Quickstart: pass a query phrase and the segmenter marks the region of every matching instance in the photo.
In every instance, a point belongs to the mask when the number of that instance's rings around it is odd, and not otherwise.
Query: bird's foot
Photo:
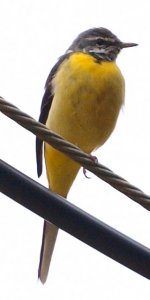
[[[83,167],[83,172],[84,176],[88,179],[92,178],[88,176],[87,177],[87,172],[86,168]],[[91,160],[96,163],[98,162],[98,160],[96,156],[90,155],[91,156]]]

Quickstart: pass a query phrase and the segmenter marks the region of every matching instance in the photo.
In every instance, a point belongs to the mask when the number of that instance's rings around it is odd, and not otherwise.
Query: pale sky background
[[[4,97],[25,112],[38,119],[45,81],[52,66],[56,63],[57,59],[68,47],[74,38],[82,31],[95,26],[107,27],[123,41],[140,43],[138,47],[129,49],[124,49],[118,58],[117,62],[126,80],[126,103],[120,115],[115,131],[109,140],[96,154],[100,162],[108,167],[150,195],[150,140],[149,136],[150,120],[150,93],[149,89],[150,49],[150,4],[149,0],[137,1],[103,1],[99,0],[86,1],[78,0],[74,1],[42,0],[6,0],[0,2],[0,95]],[[127,300],[147,300],[150,296],[150,286],[148,280],[122,266],[60,230],[47,283],[43,286],[37,279],[37,272],[41,242],[43,220],[18,204],[1,194],[0,199],[0,235],[1,239],[0,254],[0,300],[23,300],[28,299],[45,300],[49,299],[74,300],[80,299]],[[86,179],[81,171],[69,195],[69,200],[88,212],[132,238],[149,247],[150,243],[150,222],[149,213],[143,208],[92,175],[90,180]],[[0,158],[12,165],[37,181],[35,155],[35,137],[0,113],[0,135],[1,139]],[[46,177],[44,173],[38,181],[47,187]]]

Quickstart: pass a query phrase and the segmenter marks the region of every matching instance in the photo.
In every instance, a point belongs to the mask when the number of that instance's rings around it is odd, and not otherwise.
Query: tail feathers
[[[55,244],[58,232],[58,226],[57,228],[54,224],[44,221],[43,234],[41,250],[40,256],[40,260],[38,272],[38,277],[41,281],[44,284],[46,281],[48,273],[51,260]]]

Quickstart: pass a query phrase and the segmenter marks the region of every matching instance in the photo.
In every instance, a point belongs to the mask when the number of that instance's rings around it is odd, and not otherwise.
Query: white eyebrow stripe
[[[84,39],[91,41],[98,40],[106,41],[115,42],[115,40],[114,39],[109,37],[107,38],[108,37],[104,37],[98,36],[94,37],[90,36],[92,37],[88,37]]]

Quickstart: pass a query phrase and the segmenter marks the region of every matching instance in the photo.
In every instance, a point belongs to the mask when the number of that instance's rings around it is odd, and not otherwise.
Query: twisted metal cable
[[[93,173],[97,176],[122,193],[134,201],[138,203],[148,210],[150,211],[150,196],[146,195],[139,189],[132,185],[124,179],[119,176],[106,167],[94,161],[93,160],[90,155],[85,153],[80,149],[74,145],[64,140],[63,138],[51,131],[44,125],[38,122],[32,118],[28,115],[21,111],[15,106],[5,100],[0,96],[0,111],[7,116],[18,123],[20,125],[28,130],[58,150],[64,153],[74,160],[80,164],[86,169]]]

